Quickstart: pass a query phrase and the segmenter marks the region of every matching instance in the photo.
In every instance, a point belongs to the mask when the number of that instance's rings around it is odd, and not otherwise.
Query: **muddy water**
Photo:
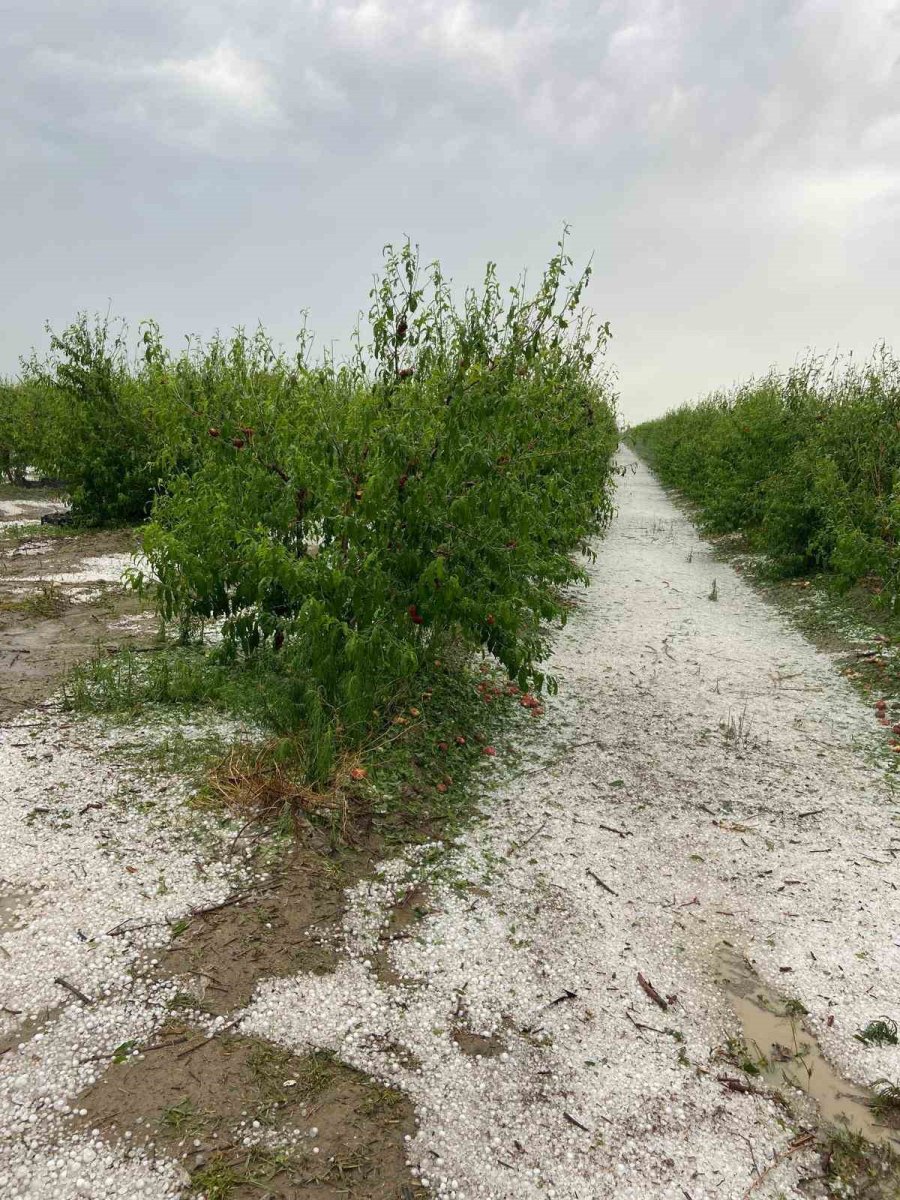
[[[803,1025],[802,1017],[787,1011],[784,998],[765,986],[742,956],[727,947],[720,947],[716,959],[717,973],[743,1029],[743,1038],[751,1059],[760,1067],[759,1079],[775,1090],[789,1085],[803,1091],[815,1104],[824,1121],[863,1136],[870,1142],[900,1149],[900,1129],[891,1128],[876,1118],[870,1107],[872,1093],[849,1082],[837,1073],[822,1054],[814,1038]]]
[[[17,926],[22,911],[26,906],[33,893],[30,889],[17,889],[0,893],[0,934],[12,929]]]

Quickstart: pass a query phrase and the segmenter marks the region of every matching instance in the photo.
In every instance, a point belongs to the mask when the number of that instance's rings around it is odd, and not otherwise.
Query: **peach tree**
[[[309,778],[327,778],[337,751],[360,742],[416,677],[452,646],[491,654],[522,687],[540,688],[550,625],[566,616],[565,588],[585,578],[585,555],[610,513],[610,467],[617,440],[613,397],[601,362],[609,331],[581,307],[588,272],[572,277],[563,243],[532,294],[520,282],[504,292],[489,264],[482,289],[468,291],[458,304],[437,263],[423,268],[413,247],[387,248],[385,270],[371,292],[370,339],[348,363],[311,366],[303,353],[292,359],[246,343],[243,352],[266,360],[243,368],[243,385],[216,414],[208,403],[204,413],[205,452],[190,472],[175,473],[158,499],[143,542],[165,617],[184,621],[222,619],[225,654],[273,654],[292,681],[298,719],[307,731]]]

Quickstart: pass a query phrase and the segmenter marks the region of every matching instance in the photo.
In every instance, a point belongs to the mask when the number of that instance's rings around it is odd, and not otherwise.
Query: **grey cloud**
[[[624,411],[636,416],[792,356],[806,344],[865,346],[891,333],[900,169],[900,10],[882,0],[757,0],[531,0],[444,0],[175,3],[23,3],[12,0],[1,58],[6,83],[0,101],[6,212],[0,231],[8,279],[0,337],[0,367],[13,370],[17,355],[39,340],[43,318],[64,322],[78,307],[112,308],[134,320],[153,312],[171,336],[261,320],[287,341],[304,307],[325,340],[347,335],[385,240],[410,234],[462,281],[471,281],[486,257],[510,271],[540,266],[565,219],[574,223],[576,253],[597,252],[593,304],[613,324]]]

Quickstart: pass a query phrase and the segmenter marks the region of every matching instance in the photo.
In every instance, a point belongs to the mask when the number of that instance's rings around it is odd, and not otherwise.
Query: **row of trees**
[[[887,348],[881,346],[869,361],[807,359],[786,373],[773,373],[638,426],[631,431],[631,439],[663,481],[678,488],[698,505],[704,523],[713,532],[744,531],[781,574],[825,571],[843,588],[870,576],[892,606],[900,593],[900,363]]]
[[[617,441],[613,394],[601,363],[609,331],[581,307],[588,274],[574,275],[562,244],[533,293],[520,283],[503,290],[490,264],[482,287],[456,300],[437,263],[423,267],[412,246],[387,251],[384,272],[371,291],[370,338],[347,363],[311,362],[306,340],[292,357],[274,348],[263,332],[193,344],[177,357],[168,352],[155,325],[143,325],[136,357],[121,329],[83,319],[53,338],[49,356],[25,363],[21,380],[2,394],[11,436],[2,451],[7,471],[28,465],[67,482],[76,516],[88,522],[142,522],[147,571],[134,582],[152,587],[165,617],[183,621],[223,619],[226,655],[274,654],[294,681],[297,710],[317,749],[310,775],[325,778],[340,747],[357,744],[400,688],[452,646],[487,650],[522,687],[541,687],[548,623],[566,616],[562,589],[585,575],[580,559],[609,516],[611,460]]]

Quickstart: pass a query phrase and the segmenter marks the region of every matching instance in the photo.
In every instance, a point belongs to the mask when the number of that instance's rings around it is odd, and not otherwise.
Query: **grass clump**
[[[880,1200],[894,1200],[900,1192],[900,1158],[886,1145],[875,1146],[860,1135],[845,1130],[831,1129],[824,1134],[821,1144],[823,1167],[823,1181],[828,1197],[840,1198],[865,1196]]]
[[[873,1095],[869,1103],[874,1114],[880,1119],[900,1117],[900,1086],[889,1080],[883,1079],[876,1081],[873,1085]]]
[[[73,667],[62,691],[68,710],[144,723],[150,727],[137,742],[117,744],[114,754],[158,762],[162,769],[189,773],[199,786],[193,805],[227,810],[244,820],[261,816],[287,835],[303,820],[324,824],[335,847],[347,840],[350,825],[360,820],[388,845],[451,836],[477,804],[477,781],[489,759],[485,754],[514,727],[523,729],[542,712],[540,704],[485,661],[476,667],[460,648],[427,667],[393,698],[364,742],[337,758],[329,778],[321,782],[310,779],[309,762],[314,731],[305,728],[293,700],[295,684],[284,659],[266,649],[247,660],[234,661],[213,647],[169,645],[150,655],[126,651]],[[151,728],[158,717],[167,732],[174,710],[194,722],[205,712],[239,720],[247,736],[230,746],[224,730],[190,738],[176,731],[157,739]]]
[[[171,1134],[184,1137],[191,1136],[204,1130],[207,1123],[207,1119],[190,1098],[186,1098],[164,1109],[160,1117],[160,1126]]]
[[[854,1035],[855,1039],[867,1046],[877,1046],[898,1045],[898,1026],[891,1018],[882,1017],[872,1021]]]
[[[57,584],[50,582],[41,584],[37,590],[15,599],[0,600],[0,612],[18,613],[39,618],[52,618],[61,614],[70,606],[70,600]]]

